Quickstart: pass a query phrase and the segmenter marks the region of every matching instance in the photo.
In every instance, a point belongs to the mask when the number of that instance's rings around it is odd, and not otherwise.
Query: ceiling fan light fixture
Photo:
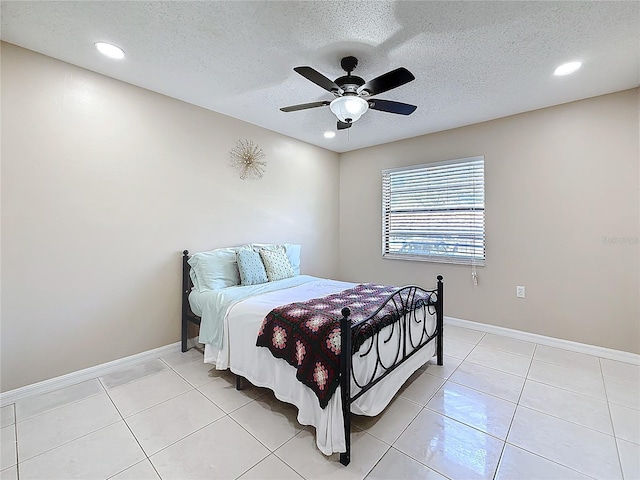
[[[368,102],[359,96],[351,95],[346,95],[334,99],[330,104],[331,111],[335,114],[339,121],[346,123],[352,123],[356,121],[368,110],[369,106]]]

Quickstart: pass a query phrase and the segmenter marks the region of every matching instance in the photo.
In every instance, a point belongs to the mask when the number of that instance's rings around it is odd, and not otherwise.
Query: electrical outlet
[[[525,287],[523,286],[517,286],[516,289],[516,296],[519,298],[525,298]]]

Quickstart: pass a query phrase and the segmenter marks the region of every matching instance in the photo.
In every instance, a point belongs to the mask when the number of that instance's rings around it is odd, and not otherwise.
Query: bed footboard
[[[350,463],[351,403],[361,396],[430,342],[436,341],[437,365],[443,365],[443,277],[439,275],[436,289],[429,291],[416,286],[403,287],[390,296],[376,312],[367,319],[353,325],[349,317],[351,313],[349,308],[342,309],[341,330],[340,380],[346,448],[346,452],[340,454],[340,462],[346,466]],[[391,333],[381,340],[387,344],[393,335],[397,335],[397,349],[394,360],[387,364],[382,360],[379,347],[381,330],[370,335],[371,340],[363,355],[372,354],[376,356],[376,366],[370,378],[365,381],[356,378],[352,368],[352,339],[357,337],[361,330],[371,328],[369,320],[382,311],[394,321],[390,323]],[[427,319],[428,315],[435,315],[436,319],[434,332],[428,332]],[[360,389],[355,395],[351,395],[351,379]],[[411,326],[419,325],[418,335]]]

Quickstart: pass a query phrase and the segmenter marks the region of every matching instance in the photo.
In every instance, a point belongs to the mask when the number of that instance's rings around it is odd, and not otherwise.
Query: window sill
[[[434,263],[444,264],[473,265],[479,267],[485,267],[485,260],[474,260],[467,258],[442,258],[430,256],[399,254],[389,254],[388,253],[381,255],[384,259],[427,262]]]

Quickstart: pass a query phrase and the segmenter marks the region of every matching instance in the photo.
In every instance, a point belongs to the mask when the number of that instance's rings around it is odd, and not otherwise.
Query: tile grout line
[[[618,441],[618,437],[616,435],[616,431],[612,413],[611,410],[610,403],[608,399],[608,395],[600,358],[598,358],[598,362],[605,393],[605,397],[610,420],[612,428],[614,441],[616,449],[618,460],[618,464],[621,473],[624,477],[622,462]]]
[[[162,480],[162,478],[155,465],[152,461],[150,457],[140,443],[138,439],[130,427],[126,420],[109,394],[105,386],[100,379],[98,379],[108,397],[118,412],[121,417],[123,422],[139,446],[142,452],[145,456],[145,459],[141,460],[140,462],[136,463],[113,475],[111,478],[147,460],[151,466],[158,477],[158,478]],[[147,408],[140,411],[135,414],[131,415],[132,416],[159,405],[179,396],[181,396],[177,395],[160,403]],[[179,375],[170,365],[161,358],[159,356],[158,359],[168,367],[166,368],[173,371]],[[154,374],[142,377],[137,380],[141,380]],[[134,381],[128,382],[118,386],[126,385]],[[164,369],[159,372],[154,373],[156,374],[161,373],[165,370]],[[194,390],[198,390],[194,386]]]
[[[139,446],[145,458],[140,461],[128,466],[123,470],[114,474],[110,478],[121,473],[130,468],[144,461],[145,459],[149,461],[160,478],[160,475],[150,458],[127,423],[125,418],[109,394],[107,388],[99,377],[95,377],[86,381],[98,380],[97,381],[103,391],[55,408],[51,410],[34,415],[24,420],[28,420],[36,417],[65,407],[71,405],[76,404],[89,399],[100,395],[104,393],[116,410],[121,419],[117,420],[117,421],[101,427],[71,440],[67,441],[27,459],[35,458],[39,456],[80,439],[116,424],[122,421],[132,435]],[[221,409],[219,409],[225,413],[225,415],[192,432],[188,435],[174,442],[155,453],[155,454],[188,437],[226,416],[231,416]],[[18,442],[17,429],[17,419],[15,415],[15,405],[14,407],[14,431],[16,438],[15,446],[16,450],[16,468],[19,478],[19,459],[17,443]],[[139,378],[115,387],[113,389],[130,384],[136,381],[144,380],[158,374],[170,370],[174,369],[167,364],[168,368]],[[188,392],[185,392],[148,407],[126,418],[131,417],[156,406],[166,402]],[[202,395],[219,408],[221,408],[214,402],[201,392],[187,380],[178,373],[178,372],[173,371],[182,378],[195,390]],[[160,360],[166,364],[161,358]]]
[[[507,443],[505,437],[505,441],[503,443],[502,447],[495,470],[492,477],[492,480],[496,480],[499,471],[503,461]],[[515,413],[514,411],[514,415],[515,417]]]
[[[121,420],[114,421],[116,422],[109,423],[89,432],[87,432],[77,437],[61,443],[55,446],[43,451],[24,460],[22,463],[29,461],[58,448],[69,444],[75,441],[114,425],[120,422]],[[79,401],[70,403],[61,407],[36,415],[38,416],[47,413],[49,413],[64,407],[76,404],[94,397],[101,395],[99,392],[98,394],[88,397]],[[17,422],[15,423],[16,431],[16,462],[19,458],[17,443],[18,443],[17,428]],[[37,416],[35,416],[27,418],[28,421]],[[120,412],[116,410],[121,417]],[[110,397],[107,396],[111,402]]]
[[[510,443],[505,439],[505,445],[504,449],[506,449],[506,445],[510,445],[521,450],[540,458],[544,459],[546,461],[553,463],[562,467],[578,473],[587,477],[596,480],[595,478],[590,475],[580,471],[576,470],[572,467],[563,464],[526,449],[520,446]],[[540,413],[551,416],[551,417],[561,419],[559,420],[564,420],[570,423],[595,431],[599,433],[603,433],[585,426],[583,425],[577,424],[553,415],[548,414],[544,412],[538,412]],[[533,410],[537,412],[539,411],[520,404],[521,395],[516,406],[521,408]],[[513,423],[514,418],[515,420],[515,413],[509,428],[509,434]],[[538,343],[533,351],[537,350]],[[533,356],[530,366],[530,368],[533,363]],[[531,380],[529,381],[536,382],[535,380]],[[527,380],[529,380],[527,373]],[[536,383],[542,383],[541,381]],[[593,396],[588,398],[594,398]],[[503,456],[501,455],[501,461]],[[570,392],[573,393],[577,392]],[[508,440],[508,433],[507,438]],[[564,391],[570,391],[566,390]]]
[[[389,449],[385,453],[385,455],[392,449],[400,454],[405,456],[428,469],[429,470],[436,473],[444,478],[448,480],[455,480],[440,471],[435,469],[434,467],[428,465],[397,448],[392,444]],[[367,474],[368,476],[373,469]],[[366,480],[366,476],[365,479]]]
[[[410,454],[392,446],[393,449],[394,447],[397,451],[415,461],[421,465],[425,466],[426,467],[430,470],[435,472],[440,475],[448,479],[451,478],[447,476],[442,472],[434,467],[428,465],[424,463],[419,459]]]
[[[538,344],[534,344],[534,351],[529,364],[523,385],[517,400],[516,405],[516,411],[514,411],[514,415],[510,423],[509,428],[505,437],[505,445],[506,447],[507,440],[511,431],[513,424],[518,408],[522,407],[523,408],[527,408],[523,405],[521,405],[522,396],[526,383],[529,378],[529,373],[530,373],[538,346]]]
[[[122,420],[129,430],[140,447],[143,453],[156,472],[159,478],[162,478],[151,460],[151,456],[155,455],[201,430],[207,427],[228,415],[226,412],[200,391],[177,372],[163,360],[159,358],[162,362],[166,364],[168,368],[167,370],[171,370],[185,380],[192,388],[191,390],[177,395],[139,411],[125,418],[107,392],[106,392],[112,403],[120,415]],[[196,391],[222,411],[222,412],[226,414],[218,418],[195,430],[189,434],[171,443],[149,456],[138,440],[136,436],[127,423],[126,418],[130,418],[157,406],[163,404],[180,396],[189,393],[194,390]],[[156,374],[154,374],[142,377],[137,380],[143,380]],[[125,470],[142,462],[142,461],[126,468]],[[163,373],[165,370],[160,371],[155,373]],[[122,385],[134,383],[132,381]],[[188,364],[192,362],[184,362]]]
[[[429,398],[418,413],[409,423],[403,430],[401,433],[394,441],[391,445],[389,449],[388,448],[384,455],[392,448],[393,448],[402,454],[412,459],[418,463],[446,478],[449,479],[444,473],[424,463],[420,460],[398,449],[393,446],[402,435],[422,412],[426,409],[437,414],[439,414],[439,412],[435,412],[435,411],[427,407],[428,403],[434,398],[438,391],[440,391],[449,380],[450,378],[453,374],[460,366],[464,361],[463,359],[458,366],[453,370],[449,376],[449,377],[443,379],[444,381],[443,382],[435,392]],[[399,396],[399,391],[394,398],[402,398],[413,403],[417,405],[421,405],[420,404],[400,395]],[[467,425],[454,419],[451,420],[453,420],[464,425],[469,426]],[[422,373],[428,373],[428,366],[427,369]],[[387,443],[382,440],[383,439],[378,439],[384,443]],[[373,468],[371,471],[367,473],[367,475],[372,472]],[[431,374],[429,375],[436,377],[435,375]],[[436,378],[442,379],[442,378],[443,377],[438,377]],[[484,335],[483,337],[480,338],[484,338]],[[467,355],[468,356],[471,352]],[[378,437],[373,436],[376,438]]]
[[[559,466],[593,480],[604,480],[585,473],[577,470],[572,467],[562,464],[556,461],[543,456],[539,454],[526,449],[520,446],[506,442],[505,446],[508,445],[525,452],[534,456],[542,459],[548,462]]]
[[[27,421],[35,418],[55,411],[68,406],[76,404],[89,399],[97,396],[102,393],[95,393],[79,399],[71,401],[71,402],[60,405],[49,410],[46,410],[36,414],[25,418],[19,421],[22,422]],[[17,415],[15,418],[16,425],[18,422]],[[91,381],[95,379],[89,379],[85,381],[87,382]],[[70,388],[68,387],[63,387],[61,390],[65,388]],[[99,381],[96,377],[95,380]],[[45,393],[41,395],[46,395]],[[29,396],[25,398],[30,398]],[[58,390],[54,390],[54,392]]]
[[[139,461],[112,475],[106,478],[106,480],[110,480],[112,479],[116,476],[121,474],[129,469],[134,467],[148,460],[150,464],[151,463],[149,459],[145,453],[145,458]],[[154,469],[155,471],[155,467],[151,464]],[[157,475],[157,470],[156,473]],[[158,476],[160,479],[159,475]]]
[[[15,403],[14,405],[14,424],[15,446],[15,450],[16,458],[15,456],[16,466],[16,474],[17,480],[19,480],[20,476],[20,468],[19,470],[20,459],[18,447],[18,436],[17,425],[18,423],[16,414]]]
[[[447,379],[447,381],[449,381],[454,384],[457,385],[473,390],[476,392],[493,397],[494,398],[508,402],[513,404],[517,404],[517,402],[512,401],[499,396],[493,393],[490,393],[480,390],[477,388],[461,383],[458,381]],[[516,376],[519,378],[524,378],[522,377]],[[506,372],[502,372],[500,373],[504,373]],[[526,382],[526,377],[525,380]]]
[[[102,383],[101,377],[95,377],[103,386],[107,392],[110,390],[114,390],[119,388],[124,387],[133,383],[151,378],[155,376],[172,370],[171,367],[167,367],[162,369],[162,370],[148,374],[142,376],[131,380],[113,387],[108,387]],[[159,358],[156,360],[160,360]]]
[[[138,440],[136,436],[126,421],[126,420],[111,398],[108,394],[108,391],[106,392],[114,406],[120,415],[123,421],[140,447],[143,453],[160,479],[162,480],[162,478],[151,458],[153,456],[196,433],[197,432],[207,427],[228,415],[226,412],[200,391],[177,372],[169,365],[160,358],[159,358],[168,368],[186,381],[192,388],[222,411],[225,415],[199,428],[187,435],[166,446],[149,456]],[[146,408],[129,416],[128,418],[148,410],[156,406],[160,405],[178,397],[183,394],[190,393],[190,391],[188,391],[172,397],[161,402]],[[124,471],[142,462],[142,461],[126,468]],[[137,380],[141,380],[151,376],[152,375],[148,375]],[[123,472],[117,472],[114,476],[118,474]],[[184,362],[188,364],[192,362]],[[156,373],[161,373],[165,370]]]
[[[163,372],[166,371],[172,371],[186,381],[192,388],[191,390],[177,395],[139,411],[126,418],[129,418],[172,400],[193,390],[197,391],[201,395],[218,407],[212,400],[207,397],[188,381],[177,372],[161,358],[157,358],[168,367],[167,368],[153,374],[144,376],[140,378],[115,387],[113,389],[130,384],[136,381],[143,380]],[[131,429],[124,416],[110,396],[108,391],[100,379],[98,379],[108,397],[118,412],[123,422],[134,438],[143,453],[160,479],[162,478],[156,467],[147,453],[140,443],[135,434]],[[177,440],[154,453],[152,456],[182,440],[217,421],[225,417],[223,416],[198,429],[188,435]],[[144,460],[129,466],[120,472],[114,474],[114,476],[144,461]],[[220,410],[224,412],[221,408]]]
[[[530,381],[551,387],[557,388],[571,393],[587,397],[593,399],[603,401],[607,401],[606,398],[606,384],[604,384],[604,377],[602,377],[605,394],[605,399],[589,394],[566,388],[560,385],[556,385],[540,380],[528,378],[528,373],[526,379]],[[568,369],[572,367],[566,367],[559,365],[541,361],[536,360],[547,365],[554,365],[552,366]],[[531,367],[533,364],[534,358],[532,360]]]
[[[257,400],[258,399],[253,399],[252,401],[236,409],[228,414],[229,418],[247,433],[259,443],[263,446],[272,454],[278,449],[293,438],[306,429],[306,426],[299,424],[303,427],[299,432],[295,433],[292,437],[288,439],[282,444],[277,447],[273,450],[254,435],[241,424],[237,420],[230,415],[232,413],[244,407]],[[254,467],[264,459],[259,461],[259,462],[249,468]]]
[[[479,340],[477,344],[474,347],[465,357],[461,362],[446,380],[446,381],[450,381],[455,384],[464,386],[465,387],[494,397],[506,401],[510,401],[500,397],[480,391],[469,386],[465,385],[455,382],[455,380],[451,380],[453,373],[459,369],[462,364],[466,361],[476,347],[479,346],[482,339],[486,337],[488,333],[485,333]],[[493,479],[496,476],[500,466],[500,463],[502,459],[503,453],[506,447],[508,435],[510,431],[513,420],[515,417],[515,410],[514,415],[511,420],[510,426],[505,435],[505,441],[493,436],[494,435],[486,434],[495,438],[496,438],[503,443],[501,453],[496,466],[496,470],[494,472]],[[537,347],[537,344],[534,344],[534,352],[531,357],[529,364],[529,370],[533,359],[533,355],[535,355],[535,351]],[[491,369],[514,376],[518,377],[515,375],[495,369]],[[488,347],[484,344],[483,348],[491,348],[493,347]],[[516,410],[517,412],[518,403],[516,403]],[[477,429],[476,430],[482,433],[486,433],[481,431]],[[495,349],[499,351],[503,351],[504,350]],[[476,428],[468,425],[466,425],[472,428]],[[505,353],[511,353],[510,351]],[[525,384],[526,382],[526,376],[525,378]],[[459,422],[464,425],[466,424]],[[473,361],[469,363],[474,363]],[[490,366],[486,368],[491,368]],[[522,392],[521,389],[520,396]],[[427,408],[426,406],[425,404],[425,408]],[[523,387],[524,389],[524,382]],[[519,403],[519,398],[518,401]],[[514,402],[509,402],[512,403]],[[451,419],[454,420],[456,419]]]
[[[499,460],[495,470],[493,478],[495,479],[499,472],[508,442],[509,435],[511,431],[516,414],[520,406],[520,402],[522,398],[522,394],[524,390],[533,361],[538,344],[534,344],[534,349],[532,355],[530,359],[529,364],[523,385],[517,400],[516,404],[516,408],[509,424],[509,426],[505,435],[505,438]]]
[[[143,448],[143,452],[149,461],[153,464],[150,458],[180,442],[200,431],[223,419],[226,415],[214,420],[186,435],[173,442],[150,455],[149,457],[146,453]],[[154,468],[155,470],[155,465]]]
[[[488,365],[479,363],[472,360],[467,359],[471,354],[475,348],[467,355],[463,361],[467,361],[475,365],[479,365],[486,368],[489,368],[496,371],[510,375],[522,378],[526,378],[526,376],[519,375],[514,373],[499,369],[493,367]],[[529,363],[529,368],[533,359],[531,358]],[[529,358],[522,356],[518,356],[524,358]],[[482,347],[485,348],[491,348],[489,347]],[[502,352],[505,353],[509,353],[507,352]]]
[[[525,381],[518,397],[516,404],[519,406],[522,399],[522,395],[524,391],[524,389],[526,385],[527,380],[529,380],[529,376],[535,355],[536,349],[537,351],[538,344],[535,344],[534,351],[529,363],[525,377]],[[509,429],[510,431],[511,426],[511,424]],[[515,418],[515,413],[514,416]]]
[[[117,424],[123,420],[119,420],[100,427],[95,430],[86,433],[70,440],[59,444],[54,447],[48,449],[24,460],[22,463],[24,463],[41,456],[52,451],[64,446],[68,445],[71,443],[105,429]]]
[[[603,402],[609,402],[604,398],[598,397],[573,390],[563,387],[559,385],[556,385],[542,381],[541,380],[533,379],[527,377],[526,380],[535,383],[549,387],[555,388],[572,394],[577,395],[588,398],[588,399],[595,400]],[[610,402],[615,403],[616,402]]]
[[[118,422],[113,422],[78,437],[62,443],[55,446],[26,459],[22,463],[28,461],[79,439],[113,425]],[[17,427],[18,423],[17,414],[17,410],[14,403],[13,405],[14,409],[14,433],[15,435],[16,465],[17,478],[20,479],[20,456],[18,446],[18,434]],[[62,408],[79,403],[94,397],[101,395],[101,393],[96,393],[75,401],[57,407],[50,410],[33,415],[23,420],[24,421],[30,420],[42,415],[53,412]],[[98,380],[98,384],[104,389],[101,382],[96,378],[94,379]],[[93,380],[89,378],[86,382]],[[110,397],[106,396],[111,400]]]
[[[615,432],[613,435],[591,427],[586,425],[581,424],[571,420],[566,419],[550,413],[540,410],[536,408],[524,405],[518,404],[518,407],[536,412],[572,424],[600,434],[615,438]],[[600,401],[604,402],[604,400],[596,399]],[[531,381],[535,383],[539,383],[532,380]],[[574,391],[569,393],[575,393]],[[591,396],[587,398],[592,398]]]
[[[391,444],[387,444],[391,447],[396,443],[398,439],[402,436],[409,427],[426,407],[426,403],[408,423],[402,430],[399,435],[395,438]],[[364,429],[362,429],[363,432],[367,433],[377,439],[386,444],[384,440],[376,436]],[[392,401],[395,401],[395,397]],[[373,416],[368,418],[374,418]],[[392,403],[390,402],[389,406]],[[439,391],[439,389],[435,392]],[[382,415],[382,413],[378,415]],[[418,405],[420,404],[415,404]]]
[[[161,478],[155,467],[149,458],[144,449],[131,429],[122,414],[113,400],[110,396],[106,388],[100,379],[98,379],[109,399],[112,404],[120,416],[122,421],[133,437],[145,457],[146,458],[138,462],[130,465],[121,471],[116,473],[109,478],[113,477],[140,463],[145,460],[145,459],[149,461],[156,472],[159,478]]]
[[[484,344],[481,344],[482,340],[478,343],[478,347],[479,346],[496,350],[501,352],[510,354],[515,355],[521,357],[528,358],[532,359],[534,354],[533,352],[530,357],[528,354],[519,353],[495,346],[488,345]],[[487,338],[490,335],[501,338],[504,338],[528,344],[534,346],[534,353],[537,344],[535,343],[517,339],[498,335],[489,333],[486,333],[483,339]]]
[[[406,431],[409,427],[426,407],[426,403],[420,410],[411,420],[398,436],[396,437],[390,447],[376,464],[386,455],[391,448],[393,448],[399,452],[404,455],[406,455],[410,458],[412,458],[411,456],[406,454],[400,450],[394,447],[394,445],[399,439]],[[415,460],[419,463],[423,465],[433,471],[437,471],[436,470],[423,463],[416,459],[413,460]],[[436,390],[436,393],[443,387],[446,382],[445,378],[445,382],[440,386],[438,390]],[[367,473],[367,475],[372,472],[373,468],[371,471]],[[436,472],[440,474],[442,473],[440,472]],[[435,392],[434,395],[435,397]],[[429,401],[431,400],[430,398]]]
[[[179,373],[174,371],[174,372],[191,387],[191,389],[177,394],[172,396],[152,405],[146,407],[132,414],[125,417],[115,404],[108,391],[104,385],[103,386],[107,394],[117,410],[120,415],[121,415],[122,419],[126,421],[126,418],[129,418],[139,414],[157,406],[163,404],[180,396],[188,393],[192,390],[198,390],[199,387],[197,387],[190,383],[186,378],[182,377]],[[137,381],[141,381],[146,380],[158,374],[168,371],[173,370],[170,366],[169,368],[153,374],[144,376],[138,379],[115,387],[110,390],[114,390],[124,386],[129,385]],[[200,387],[207,385],[208,384],[204,384]]]
[[[503,443],[506,443],[506,434],[504,440],[494,434],[481,430],[477,427],[466,423],[460,420],[432,409],[426,406],[422,410],[426,409],[430,412],[436,414],[453,421],[481,433],[486,436],[491,437]],[[515,415],[515,410],[514,413]]]
[[[383,444],[387,445],[387,449],[384,452],[371,468],[368,470],[362,478],[362,480],[366,480],[367,476],[372,472],[381,461],[384,457],[393,447],[380,439],[370,434],[369,434],[378,440],[380,440]],[[364,430],[365,435],[369,433],[365,431]]]
[[[478,389],[478,388],[464,384],[459,381],[453,380],[448,379],[447,381],[449,381],[454,384],[457,385],[473,390],[482,394],[490,396],[496,398],[500,400],[506,401],[510,403],[518,403],[508,399],[501,397],[493,393],[489,393]],[[524,377],[517,377],[521,379]]]
[[[235,421],[230,415],[230,413],[232,413],[237,410],[254,401],[256,400],[254,399],[253,399],[240,407],[239,407],[228,413],[225,411],[211,399],[207,397],[204,393],[200,392],[196,386],[192,389],[195,390],[209,401],[212,403],[224,413],[224,415],[208,423],[188,434],[175,441],[155,452],[150,456],[148,456],[144,450],[145,449],[142,449],[145,454],[155,470],[155,466],[151,460],[151,457],[154,456],[170,447],[181,441],[182,441],[198,432],[221,420],[226,417],[229,417],[229,419],[235,422]],[[164,403],[169,400],[176,398],[178,396],[176,396],[161,403]],[[141,413],[141,412],[154,407],[150,407],[137,413]],[[269,448],[265,446],[265,448],[271,452]],[[257,441],[263,445],[264,445],[259,440]],[[157,404],[153,406],[156,406],[161,404]],[[241,425],[239,427],[243,428]],[[190,392],[186,392],[184,393],[188,393]],[[126,421],[125,419],[125,423],[126,425]],[[130,417],[133,416],[132,414]],[[248,432],[247,432],[247,433],[251,434]],[[250,467],[253,468],[253,467],[254,466]],[[134,436],[135,438],[135,433]],[[159,473],[158,474],[160,477]]]
[[[302,473],[297,470],[284,459],[277,454],[276,451],[280,449],[284,444],[282,445],[272,452],[272,454],[290,468],[303,479],[307,480],[306,479],[306,478]],[[288,440],[285,444],[292,440],[294,438],[301,434],[309,428],[311,427],[309,426],[302,426],[304,427],[301,431],[296,433],[293,437]],[[321,452],[318,453],[322,454]],[[315,437],[315,432],[314,435]]]

